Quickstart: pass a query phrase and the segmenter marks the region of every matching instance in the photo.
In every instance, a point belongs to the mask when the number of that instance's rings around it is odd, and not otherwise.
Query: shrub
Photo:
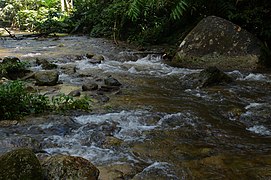
[[[32,113],[39,113],[49,109],[49,105],[48,107],[49,102],[48,98],[44,97],[45,96],[31,94],[27,92],[23,83],[19,81],[13,81],[5,84],[0,85],[0,119],[13,119],[20,118],[24,115]]]
[[[23,82],[19,81],[12,81],[5,84],[0,85],[0,120],[7,119],[17,119],[21,118],[25,115],[42,113],[50,110],[57,112],[65,112],[69,110],[77,110],[90,111],[90,104],[91,100],[86,97],[79,99],[75,99],[72,97],[64,95],[63,94],[52,98],[51,102],[47,96],[28,92],[27,91]]]

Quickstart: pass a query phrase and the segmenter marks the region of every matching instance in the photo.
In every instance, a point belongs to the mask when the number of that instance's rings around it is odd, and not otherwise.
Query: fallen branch
[[[5,27],[3,27],[5,31],[9,34],[9,38],[10,37],[13,39],[17,39],[15,40],[19,39],[14,35],[16,34],[11,34],[11,32]]]

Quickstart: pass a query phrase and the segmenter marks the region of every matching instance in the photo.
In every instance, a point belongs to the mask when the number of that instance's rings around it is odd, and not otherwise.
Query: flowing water
[[[197,70],[177,68],[166,65],[160,55],[150,54],[141,54],[129,48],[114,46],[110,41],[74,36],[57,39],[50,39],[40,40],[30,39],[17,41],[11,40],[0,40],[0,55],[14,55],[30,61],[38,57],[43,57],[49,59],[60,67],[69,64],[75,66],[78,71],[74,74],[66,74],[62,73],[60,77],[64,84],[79,87],[88,79],[99,81],[110,74],[123,84],[120,93],[106,94],[111,100],[103,105],[104,111],[94,111],[88,114],[69,116],[51,115],[43,117],[32,117],[26,122],[6,127],[0,127],[1,133],[0,143],[2,147],[1,151],[19,144],[30,145],[49,154],[61,153],[84,157],[94,163],[101,171],[101,179],[113,179],[113,177],[123,179],[246,179],[271,179],[271,122],[271,95],[271,73],[252,73],[236,71],[226,72],[236,80],[228,85],[205,88],[194,87],[190,85],[190,75],[201,72]],[[86,56],[78,57],[89,52],[92,52],[103,55],[105,59],[101,64],[91,64]],[[37,67],[33,70],[37,70],[41,67]]]

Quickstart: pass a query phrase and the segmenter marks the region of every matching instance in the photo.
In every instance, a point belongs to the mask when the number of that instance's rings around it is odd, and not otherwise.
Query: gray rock
[[[118,91],[120,88],[117,86],[111,86],[103,85],[99,88],[99,92],[102,92],[100,93],[105,92],[109,92]]]
[[[95,55],[91,58],[98,61],[103,61],[104,59],[105,58],[101,55]]]
[[[57,71],[55,70],[43,70],[45,71],[40,71],[35,74],[35,76],[36,84],[40,86],[53,86],[57,84],[59,77],[59,75]]]
[[[110,86],[121,86],[122,84],[116,79],[110,76],[111,77],[109,77],[105,79],[104,80],[105,85]]]
[[[79,97],[81,94],[80,90],[73,90],[75,91],[71,91],[68,95],[74,97]]]
[[[76,65],[72,64],[63,64],[65,65],[61,65],[60,68],[61,72],[69,75],[74,75],[72,74],[76,73]]]
[[[262,67],[260,58],[261,54],[261,43],[258,39],[248,32],[239,26],[232,23],[231,22],[221,18],[213,16],[209,16],[198,23],[196,27],[188,34],[180,45],[179,49],[172,61],[172,64],[179,67],[196,68],[205,68],[211,66],[216,66],[221,69],[226,70],[232,70],[236,69],[243,70],[254,70]]]
[[[56,69],[57,67],[57,65],[52,63],[45,59],[41,59],[37,58],[36,61],[37,64],[42,66],[43,69],[47,70]]]
[[[13,137],[7,137],[3,139],[0,140],[0,152],[7,152],[7,150],[11,150],[19,148],[26,148],[26,147],[34,151],[41,151],[41,143],[37,140],[29,136],[17,136]]]
[[[198,76],[198,80],[200,88],[201,87],[206,87],[210,86],[223,84],[227,84],[233,81],[233,79],[222,71],[220,70],[216,67],[209,67],[203,70],[202,70]]]
[[[90,59],[94,57],[96,55],[93,53],[88,53],[87,52],[86,57]]]
[[[0,179],[9,179],[13,180],[17,179],[38,180],[42,180],[44,179],[42,169],[38,159],[32,151],[28,149],[18,149],[10,152],[0,157]]]
[[[51,180],[66,179],[83,179],[94,180],[98,179],[99,173],[99,171],[92,163],[85,159],[80,157],[69,156],[65,155],[55,155],[57,156],[53,156],[46,159],[42,162],[42,166],[45,172],[46,178]]]
[[[98,88],[98,84],[94,83],[87,83],[82,85],[82,90],[85,91],[91,91],[99,89]]]

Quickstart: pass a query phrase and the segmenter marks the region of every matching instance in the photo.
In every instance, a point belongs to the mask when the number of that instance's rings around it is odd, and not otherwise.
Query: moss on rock
[[[35,155],[30,149],[23,148],[21,149],[14,150],[12,151],[7,153],[0,157],[0,179],[19,180],[40,180],[44,179],[43,176],[42,170],[39,161]]]
[[[45,171],[46,175],[47,178],[52,180],[63,179],[72,179],[70,180],[77,179],[94,180],[98,179],[99,174],[99,170],[91,163],[87,160],[83,158],[79,157],[70,156],[64,155],[57,155],[47,158],[42,164],[42,165]]]
[[[188,34],[180,45],[179,49],[172,62],[174,66],[182,67],[195,68],[205,68],[209,66],[216,66],[224,70],[231,70],[235,69],[246,70],[253,70],[257,69],[262,68],[264,64],[260,58],[261,56],[261,52],[262,42],[254,36],[239,26],[232,23],[231,22],[221,18],[213,16],[209,16],[198,23],[196,27]]]

